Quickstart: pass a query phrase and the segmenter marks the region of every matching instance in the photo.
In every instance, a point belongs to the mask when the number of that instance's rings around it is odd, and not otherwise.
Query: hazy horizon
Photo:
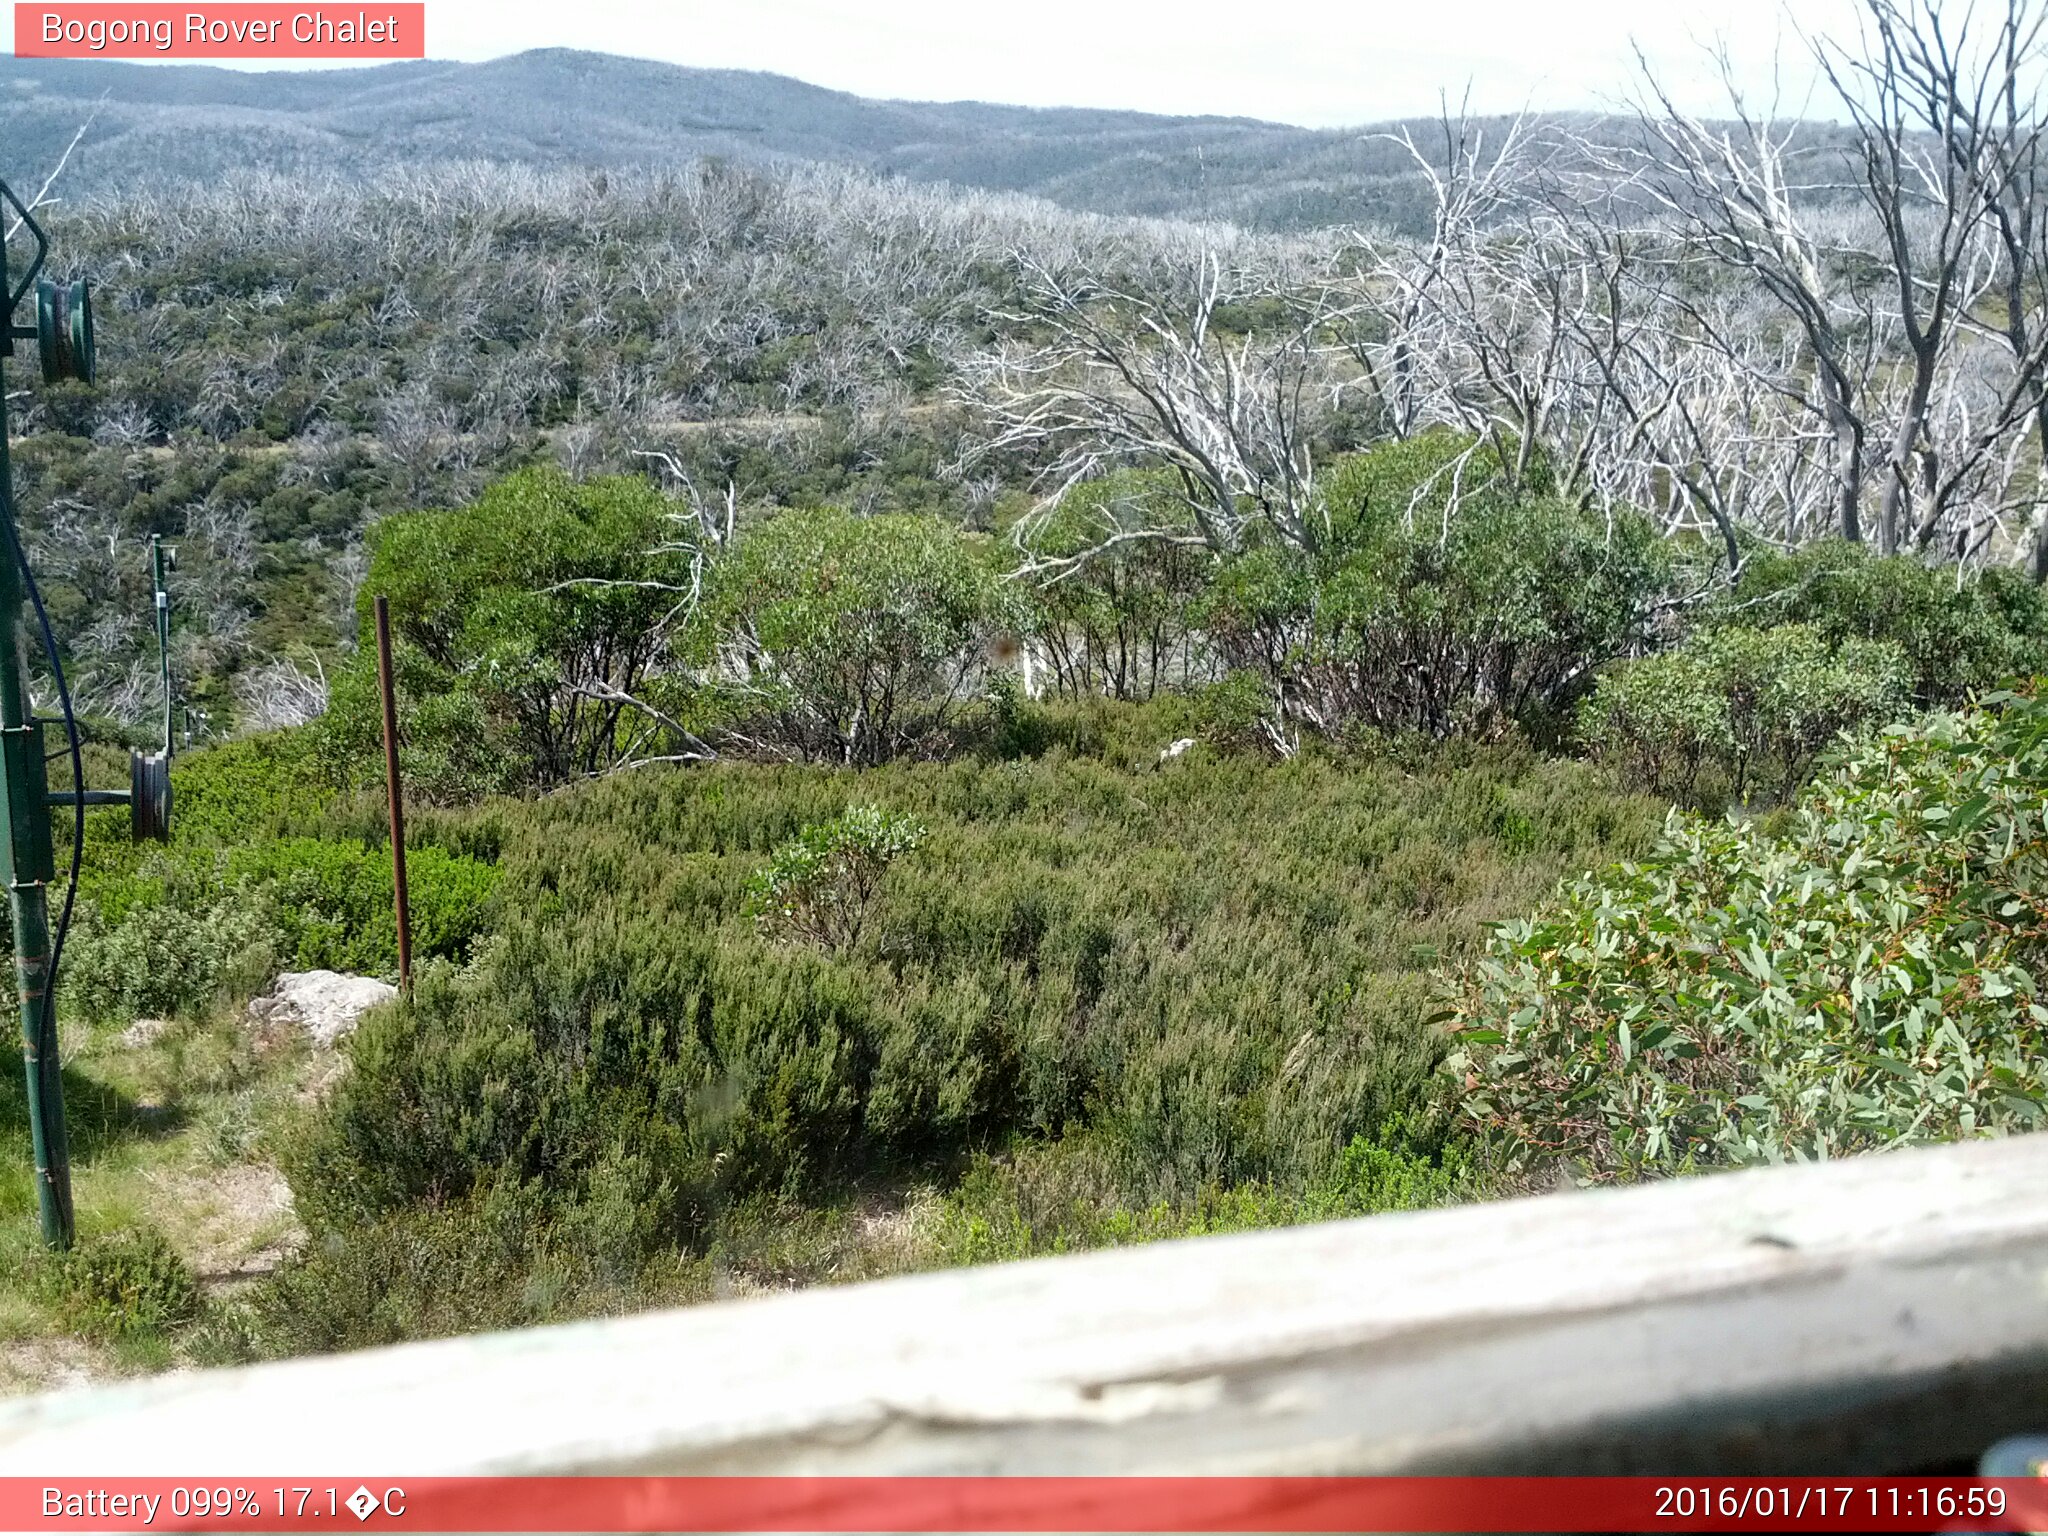
[[[1471,0],[1419,10],[1275,0],[1255,33],[1204,23],[1227,14],[1220,5],[1088,4],[1081,0],[1044,0],[1028,28],[921,0],[901,0],[884,10],[805,0],[767,0],[737,12],[688,5],[653,14],[627,0],[588,0],[572,10],[532,0],[495,4],[432,0],[427,11],[429,61],[482,62],[541,48],[570,48],[691,67],[764,71],[874,99],[932,102],[960,101],[1249,118],[1313,128],[1337,128],[1433,113],[1445,94],[1481,113],[1599,110],[1619,104],[1634,79],[1636,46],[1683,106],[1707,114],[1727,104],[1708,52],[1718,42],[1730,48],[1744,91],[1792,116],[1814,111],[1813,73],[1797,31],[1853,28],[1855,8],[1845,0],[1801,4],[1796,20],[1779,0],[1720,0],[1676,13],[1645,14],[1620,0],[1597,0],[1544,10],[1493,0]],[[174,60],[233,68],[330,69],[333,61],[309,60],[251,66],[222,61]],[[13,48],[12,11],[0,9],[0,47]]]

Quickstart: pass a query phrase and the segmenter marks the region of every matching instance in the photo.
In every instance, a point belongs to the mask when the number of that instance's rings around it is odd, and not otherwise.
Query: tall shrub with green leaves
[[[2017,569],[1995,568],[1972,572],[1953,565],[1934,566],[1908,555],[1881,557],[1860,545],[1830,539],[1794,552],[1758,551],[1748,557],[1736,582],[1708,609],[1703,622],[1713,628],[1768,628],[1787,623],[1807,624],[1831,642],[1874,641],[1896,645],[1907,661],[1913,700],[1924,707],[1960,707],[1973,692],[1995,687],[2009,678],[2048,672],[2048,594]]]
[[[1204,674],[1208,647],[1194,625],[1194,607],[1205,586],[1213,560],[1167,471],[1126,469],[1071,488],[1047,514],[1024,525],[1017,542],[1032,571],[1032,635],[1049,664],[1049,689],[1070,698],[1103,697],[1140,700]]]
[[[786,511],[747,530],[713,568],[690,634],[691,656],[715,677],[731,708],[729,736],[754,749],[810,761],[874,764],[933,740],[950,723],[1004,638],[1013,639],[1025,623],[1024,607],[992,541],[929,517],[895,514],[866,517],[835,509]]]
[[[1444,736],[1519,722],[1546,732],[1590,684],[1594,668],[1632,646],[1669,575],[1669,550],[1647,520],[1626,513],[1598,516],[1545,493],[1540,473],[1512,484],[1488,448],[1452,433],[1434,432],[1344,459],[1326,473],[1321,510],[1329,531],[1323,549],[1313,554],[1272,544],[1223,564],[1202,607],[1202,621],[1226,660],[1265,679],[1277,711],[1302,727],[1332,733],[1355,725]]]
[[[468,507],[386,517],[370,533],[371,564],[359,604],[362,638],[354,660],[337,680],[326,726],[330,758],[343,781],[381,779],[380,716],[370,610],[374,593],[390,598],[406,784],[413,793],[456,799],[495,789],[545,785],[605,770],[631,755],[660,752],[672,745],[667,704],[683,681],[664,673],[675,621],[691,582],[691,552],[677,546],[673,506],[646,480],[620,476],[577,482],[548,467],[498,480]]]
[[[1783,625],[1763,630],[1735,628],[1697,632],[1676,649],[1628,662],[1605,673],[1579,711],[1579,737],[1596,752],[1619,759],[1656,792],[1692,795],[1698,788],[1703,767],[1718,769],[1735,799],[1745,802],[1764,783],[1788,794],[1802,781],[1818,754],[1845,730],[1896,718],[1907,710],[1911,670],[1897,644],[1853,639],[1832,641],[1812,625]]]
[[[2048,1015],[2040,991],[2048,976],[2048,702],[2000,694],[1987,710],[1890,728],[1817,781],[1786,831],[1677,815],[1649,857],[1569,884],[1537,917],[1503,925],[1455,991],[1446,1019],[1458,1046],[1446,1063],[1463,1113],[1495,1164],[1528,1180],[1561,1168],[1587,1179],[1628,1179],[1708,1167],[1830,1156],[1914,1142],[2035,1129],[2048,1119]]]

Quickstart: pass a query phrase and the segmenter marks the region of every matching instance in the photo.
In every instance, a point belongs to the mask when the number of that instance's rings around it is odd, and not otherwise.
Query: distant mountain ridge
[[[375,174],[382,166],[478,157],[544,166],[631,167],[717,154],[743,160],[809,160],[856,164],[878,173],[1042,196],[1067,207],[1108,213],[1227,219],[1258,228],[1294,228],[1364,220],[1410,225],[1420,212],[1420,186],[1405,152],[1363,130],[1312,130],[1243,118],[1162,116],[1112,110],[872,100],[765,72],[692,68],[570,49],[541,49],[478,64],[420,60],[355,70],[247,73],[202,66],[0,58],[0,175],[36,183],[89,114],[99,114],[66,173],[76,195],[157,178],[211,178],[241,165],[297,173]]]

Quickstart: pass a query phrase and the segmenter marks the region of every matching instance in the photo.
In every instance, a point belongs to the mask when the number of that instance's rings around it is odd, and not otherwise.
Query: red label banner
[[[197,5],[76,3],[14,5],[16,57],[150,58],[167,59],[241,58],[251,59],[356,58],[396,59],[425,58],[425,4],[375,1],[367,5],[301,5],[262,3],[218,3]]]
[[[1854,1478],[722,1477],[362,1478],[258,1476],[236,1479],[0,1478],[0,1529],[504,1532],[1265,1532],[2048,1531],[2048,1481],[2036,1478]]]

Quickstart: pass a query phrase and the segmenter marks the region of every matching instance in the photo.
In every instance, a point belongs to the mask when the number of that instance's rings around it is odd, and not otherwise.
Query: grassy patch
[[[301,1110],[293,1086],[304,1073],[306,1049],[297,1041],[259,1041],[234,1017],[223,1015],[173,1022],[145,1041],[116,1026],[67,1026],[65,1081],[78,1238],[73,1254],[60,1258],[41,1249],[29,1159],[25,1094],[17,1068],[0,1081],[0,1133],[17,1152],[0,1171],[0,1391],[32,1391],[85,1379],[157,1370],[202,1358],[220,1299],[251,1266],[272,1262],[297,1240],[286,1193],[267,1160],[276,1129]]]

